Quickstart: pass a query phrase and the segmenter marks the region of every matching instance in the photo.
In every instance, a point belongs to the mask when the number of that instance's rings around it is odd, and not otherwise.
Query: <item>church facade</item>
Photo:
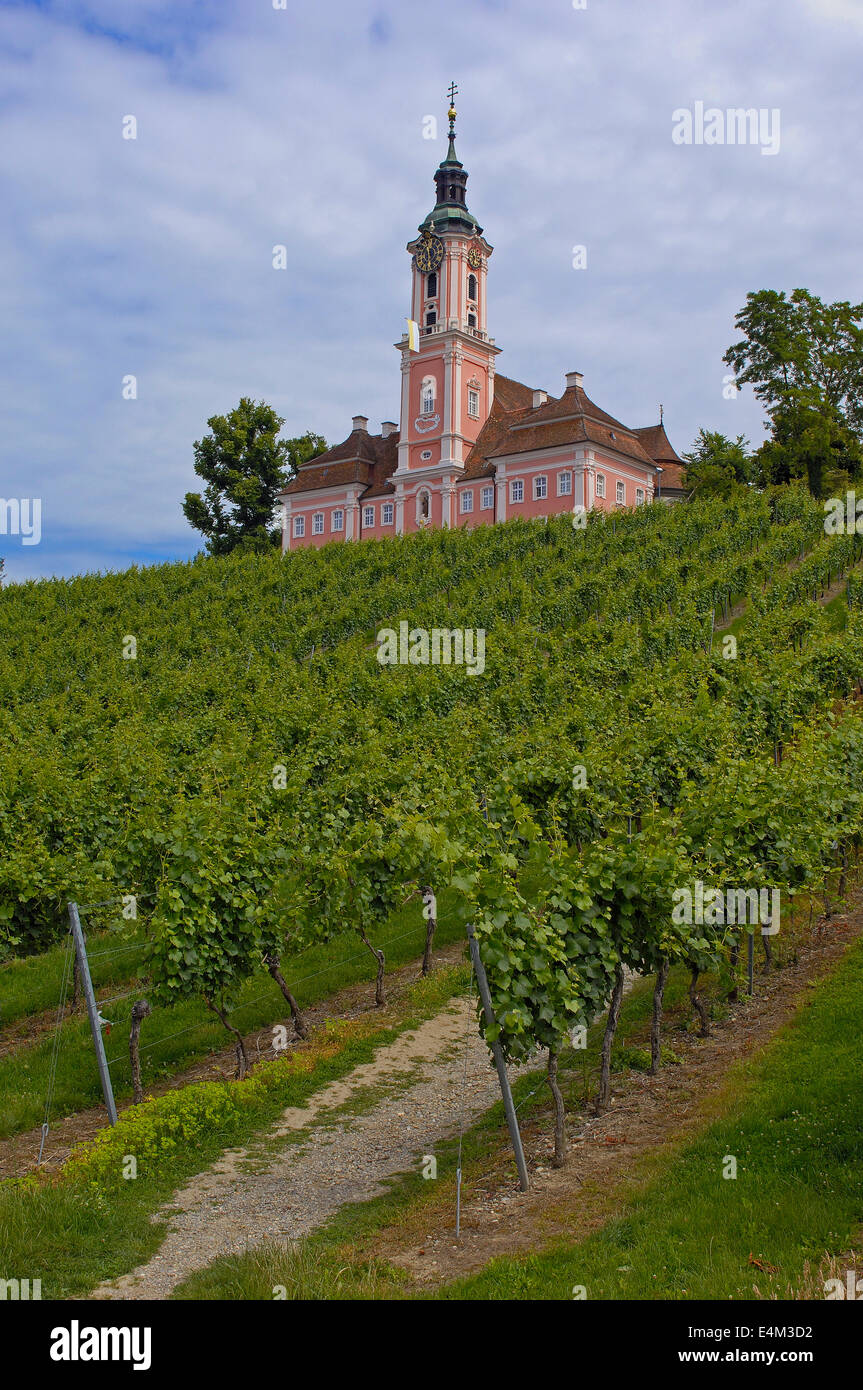
[[[680,496],[681,461],[667,438],[663,423],[632,430],[594,404],[585,393],[581,372],[567,372],[563,393],[557,398],[495,372],[500,349],[488,332],[487,299],[491,246],[466,203],[467,175],[455,152],[455,107],[450,105],[448,153],[435,173],[436,204],[406,247],[412,258],[411,307],[407,333],[395,344],[401,359],[400,420],[383,422],[379,434],[370,434],[368,417],[355,416],[347,439],[301,467],[280,497],[283,510],[283,550],[400,534],[428,527],[477,526],[522,516],[534,518],[581,509],[615,509]]]

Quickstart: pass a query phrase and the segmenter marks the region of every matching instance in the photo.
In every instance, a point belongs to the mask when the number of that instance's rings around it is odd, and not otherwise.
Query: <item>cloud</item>
[[[0,497],[42,497],[43,541],[37,548],[0,535],[0,551],[13,578],[191,555],[200,545],[181,514],[182,495],[196,486],[192,449],[211,415],[229,410],[244,393],[275,405],[290,435],[312,427],[337,442],[357,412],[378,420],[398,417],[399,365],[393,346],[408,308],[409,260],[404,247],[433,203],[433,172],[445,149],[447,87],[459,83],[458,150],[470,174],[467,200],[495,248],[489,278],[489,317],[504,373],[560,391],[565,370],[581,369],[597,403],[633,425],[655,419],[661,399],[673,442],[686,449],[700,426],[759,437],[761,413],[750,399],[723,400],[721,358],[747,290],[804,284],[828,298],[859,298],[858,43],[835,41],[846,7],[820,2],[801,39],[801,9],[758,1],[597,4],[579,12],[553,0],[524,5],[495,0],[436,9],[432,42],[426,6],[370,0],[332,0],[325,6],[99,0],[6,5],[0,13],[0,165],[5,215],[0,226],[0,401]],[[783,148],[774,160],[749,147],[677,147],[671,141],[671,112],[698,99],[724,106],[781,107]],[[573,244],[588,246],[588,270],[572,269]],[[423,139],[423,116],[438,116],[438,140]],[[137,400],[122,399],[122,380],[137,377]],[[275,245],[287,248],[287,270],[272,269]],[[136,119],[137,139],[123,139],[123,120]]]

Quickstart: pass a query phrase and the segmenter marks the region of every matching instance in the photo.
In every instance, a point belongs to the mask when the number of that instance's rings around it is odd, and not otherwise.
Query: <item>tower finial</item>
[[[449,133],[450,140],[454,135],[454,124],[457,113],[454,103],[455,97],[458,92],[458,86],[452,81],[448,92],[450,103],[448,114],[450,128]]]
[[[662,403],[660,403],[660,425],[663,425],[664,412]]]

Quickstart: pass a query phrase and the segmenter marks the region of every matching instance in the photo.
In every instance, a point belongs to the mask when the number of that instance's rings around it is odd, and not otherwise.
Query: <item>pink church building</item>
[[[568,372],[559,399],[495,372],[499,349],[487,329],[488,266],[493,250],[466,204],[467,173],[455,154],[455,107],[449,107],[449,151],[435,173],[436,204],[406,247],[413,258],[409,331],[395,344],[401,359],[400,421],[383,421],[380,434],[370,434],[368,417],[356,415],[347,439],[304,465],[279,497],[283,507],[283,550],[344,540],[379,538],[432,526],[477,526],[522,516],[534,518],[581,509],[612,509],[679,497],[682,465],[661,423],[633,430],[594,404],[585,393],[581,372]]]

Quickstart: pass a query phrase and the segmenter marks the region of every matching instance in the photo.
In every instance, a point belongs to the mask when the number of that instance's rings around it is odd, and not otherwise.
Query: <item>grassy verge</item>
[[[230,1036],[203,1004],[192,1003],[170,1008],[156,1008],[144,1024],[141,1039],[142,1078],[145,1086],[231,1044]],[[349,932],[331,941],[284,959],[283,970],[302,1008],[309,1006],[347,986],[368,978],[373,992],[374,961],[354,933]],[[0,1122],[0,1139],[39,1126],[43,1118],[53,1046],[53,1029],[36,1044],[20,1048],[0,1060],[0,1093],[5,1097]],[[100,1103],[102,1098],[87,1018],[78,1015],[65,1019],[59,1053],[52,1114],[56,1118]],[[257,975],[244,983],[230,1016],[233,1023],[245,1032],[286,1018],[286,1004],[280,991],[268,975]],[[132,1095],[128,1039],[132,1003],[147,990],[135,990],[126,998],[103,1005],[103,1014],[113,1025],[106,1047],[116,1099],[121,1100]],[[374,943],[384,950],[390,967],[408,963],[422,951],[426,929],[416,900],[395,913]],[[464,925],[451,911],[452,894],[441,892],[436,945],[441,947],[464,937]],[[49,975],[60,968],[53,952],[23,963],[33,981],[40,961]],[[6,982],[0,975],[2,1018],[6,1017]]]
[[[153,1252],[161,1240],[161,1228],[149,1218],[182,1184],[233,1144],[246,1142],[273,1121],[286,1107],[304,1105],[313,1093],[373,1057],[377,1049],[430,1016],[467,987],[469,973],[466,966],[448,967],[412,985],[396,1005],[380,1014],[331,1024],[326,1033],[277,1061],[261,1064],[244,1083],[201,1083],[171,1092],[123,1113],[115,1129],[106,1129],[74,1156],[54,1181],[14,1180],[0,1184],[0,1278],[42,1278],[42,1298],[82,1297],[101,1281],[129,1271]],[[130,1154],[137,1159],[137,1176],[133,1181],[125,1177]]]
[[[284,1287],[287,1299],[397,1299],[413,1297],[411,1281],[405,1272],[373,1256],[381,1230],[408,1227],[419,1232],[454,1228],[458,1143],[456,1139],[437,1142],[430,1150],[437,1159],[437,1181],[424,1180],[418,1171],[391,1180],[387,1193],[371,1201],[344,1206],[321,1230],[290,1248],[280,1243],[268,1243],[244,1255],[222,1257],[206,1269],[193,1274],[176,1289],[173,1298],[184,1300],[272,1299],[274,1288]],[[510,1159],[502,1103],[495,1104],[464,1134],[462,1148],[463,1191],[467,1193],[504,1151]],[[587,1048],[562,1054],[559,1079],[569,1111],[579,1107],[595,1091],[604,1023],[600,1021],[589,1030]],[[548,1131],[548,1094],[542,1071],[523,1075],[512,1087],[523,1133],[537,1123]],[[642,1040],[649,1025],[652,1002],[652,981],[638,981],[624,1000],[618,1034],[624,1047]],[[688,975],[677,969],[671,973],[666,989],[667,1018],[682,1027],[689,1014],[687,997]],[[457,1111],[458,1095],[453,1095],[453,1107]]]
[[[521,1259],[496,1259],[480,1275],[446,1287],[439,1296],[458,1299],[571,1299],[575,1286],[583,1286],[591,1299],[748,1299],[792,1296],[807,1281],[807,1267],[827,1253],[848,1249],[863,1222],[863,1172],[859,1138],[863,1124],[863,944],[860,940],[759,1058],[734,1067],[723,1092],[724,1115],[664,1166],[642,1194],[632,1194],[621,1214],[584,1242]],[[737,1160],[737,1178],[724,1178],[729,1156]]]
[[[0,966],[0,1026],[5,1027],[18,1019],[57,1010],[67,946],[65,942],[38,955],[9,961]],[[105,987],[130,985],[139,979],[146,946],[146,939],[143,924],[126,923],[122,935],[112,930],[88,934],[88,949],[92,980],[97,993]],[[71,1000],[71,979],[66,1001]]]
[[[863,1220],[863,1175],[859,1139],[863,1117],[863,942],[858,941],[761,1054],[732,1068],[721,1092],[713,1098],[702,1134],[679,1148],[646,1154],[626,1185],[608,1190],[605,1225],[589,1238],[525,1256],[497,1259],[478,1275],[419,1296],[407,1274],[379,1257],[382,1232],[409,1233],[409,1241],[454,1225],[456,1143],[437,1145],[438,1182],[424,1182],[418,1174],[404,1175],[382,1198],[342,1209],[324,1229],[290,1249],[271,1243],[241,1257],[226,1257],[191,1277],[174,1292],[178,1299],[271,1299],[280,1285],[289,1299],[398,1299],[421,1296],[460,1300],[571,1299],[578,1285],[593,1299],[745,1299],[788,1296],[812,1286],[811,1270],[826,1253],[848,1250]],[[483,1177],[506,1143],[500,1104],[465,1134],[462,1169],[466,1188]],[[644,1038],[650,1015],[650,981],[639,982],[624,1002],[619,1033],[621,1058]],[[601,1035],[593,1028],[586,1053],[564,1059],[568,1109],[593,1087]],[[515,1096],[522,1128],[549,1123],[547,1094],[539,1074],[518,1081]],[[672,973],[667,991],[668,1014],[683,1026],[686,979]],[[723,1178],[729,1154],[737,1160],[737,1178]],[[666,1041],[674,1047],[674,1031],[666,1028]]]

